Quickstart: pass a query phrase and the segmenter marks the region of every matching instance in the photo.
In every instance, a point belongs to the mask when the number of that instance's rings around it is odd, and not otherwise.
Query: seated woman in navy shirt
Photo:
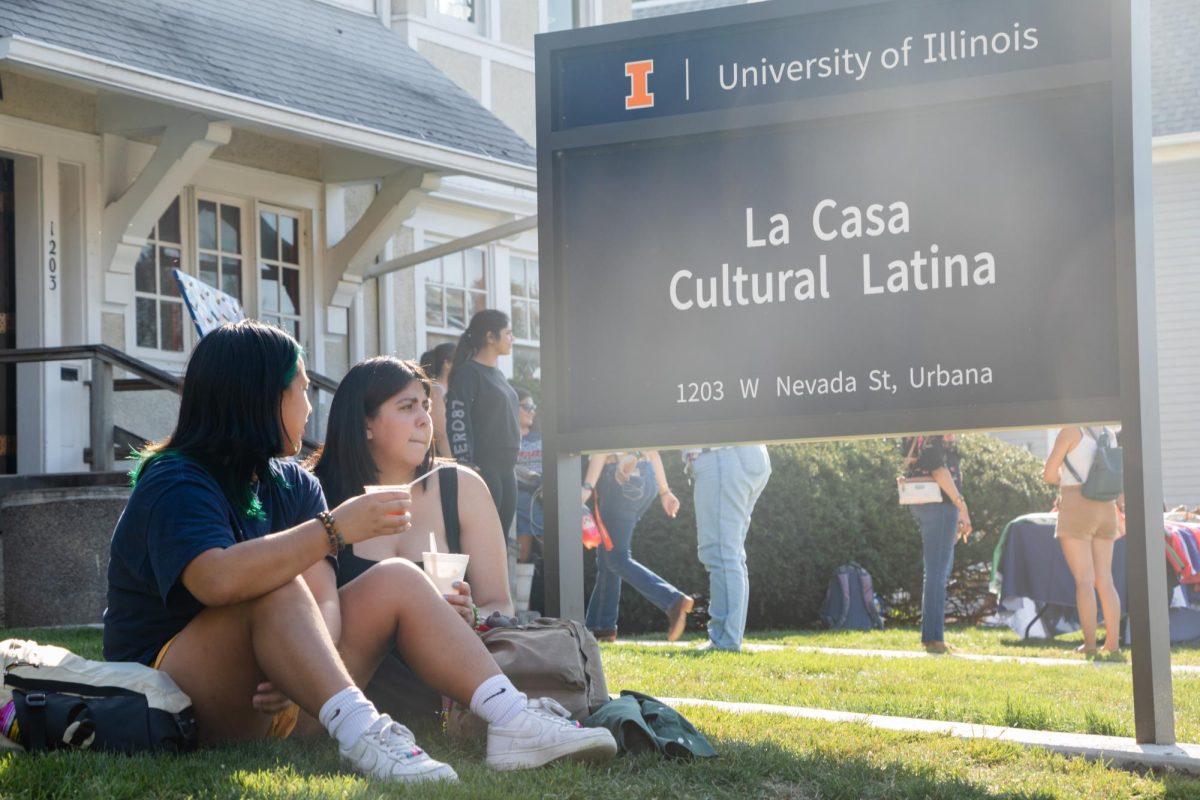
[[[562,757],[593,760],[612,757],[615,741],[581,733],[551,701],[525,699],[501,673],[483,646],[415,566],[398,560],[379,565],[339,595],[328,558],[346,545],[411,528],[409,493],[397,491],[349,498],[329,514],[317,482],[296,466],[275,459],[298,454],[309,413],[308,381],[299,345],[286,332],[247,320],[220,327],[200,340],[187,366],[176,428],[169,438],[148,448],[135,472],[135,487],[112,538],[104,638],[105,658],[148,663],[168,673],[193,702],[202,741],[287,735],[294,723],[293,703],[314,717],[338,740],[342,757],[360,772],[390,781],[454,780],[454,770],[421,752],[408,729],[379,713],[354,684],[367,682],[385,653],[395,647],[422,678],[490,722],[487,763],[498,770],[531,767]]]

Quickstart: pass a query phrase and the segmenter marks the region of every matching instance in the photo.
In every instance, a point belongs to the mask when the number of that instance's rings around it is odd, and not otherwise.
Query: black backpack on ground
[[[15,714],[16,726],[11,726],[0,745],[4,749],[17,748],[35,752],[63,749],[77,749],[124,753],[189,751],[197,746],[197,725],[191,702],[166,673],[138,663],[96,661],[85,659],[59,647],[14,638],[0,642],[0,708]]]
[[[829,629],[869,630],[883,628],[884,624],[874,592],[872,577],[866,569],[853,561],[836,569],[830,579],[825,598],[820,611],[821,620]]]

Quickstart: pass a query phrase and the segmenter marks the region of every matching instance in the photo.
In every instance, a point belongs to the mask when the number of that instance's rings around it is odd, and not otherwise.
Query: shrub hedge
[[[830,575],[836,567],[853,559],[871,571],[878,594],[889,600],[889,614],[894,620],[919,617],[922,574],[920,532],[908,511],[897,504],[895,482],[902,456],[897,439],[875,439],[771,446],[773,474],[756,507],[746,544],[751,585],[748,629],[800,628],[815,625]],[[977,533],[969,542],[956,548],[956,569],[989,561],[1004,525],[1018,514],[1050,509],[1056,492],[1040,480],[1041,462],[1029,453],[987,435],[960,436],[965,495]],[[633,539],[634,557],[684,591],[702,597],[707,595],[707,576],[696,556],[695,522],[691,492],[678,452],[662,452],[670,481],[683,506],[675,520],[668,519],[657,502],[641,521]],[[623,588],[619,629],[628,633],[662,629],[666,617],[627,585]],[[594,555],[586,553],[586,584],[590,593],[594,575]]]

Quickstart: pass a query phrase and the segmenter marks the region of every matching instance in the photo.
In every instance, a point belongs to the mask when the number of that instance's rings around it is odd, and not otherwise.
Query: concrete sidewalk
[[[685,698],[659,698],[670,706],[703,706],[739,714],[756,713],[776,714],[832,722],[865,724],[872,727],[887,730],[949,735],[965,739],[983,738],[1015,743],[1028,747],[1038,747],[1067,755],[1102,761],[1109,765],[1135,769],[1169,769],[1200,775],[1200,745],[1182,744],[1171,746],[1139,744],[1129,738],[1028,730],[1003,727],[834,711],[810,708],[765,704],[741,703]]]
[[[959,651],[952,654],[934,655],[921,651],[860,649],[748,643],[743,645],[743,652],[775,652],[786,651],[841,656],[866,657],[893,659],[943,659],[950,658],[959,660],[990,663],[1009,663],[1056,667],[1128,667],[1128,661],[1090,661],[1079,658],[1055,658],[974,654]],[[694,648],[700,646],[692,642],[668,642],[660,640],[619,640],[613,644],[631,646]],[[1200,674],[1200,665],[1172,665],[1172,674]]]

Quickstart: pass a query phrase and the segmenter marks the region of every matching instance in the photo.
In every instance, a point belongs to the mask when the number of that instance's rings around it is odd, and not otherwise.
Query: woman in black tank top
[[[456,595],[447,595],[447,600],[470,625],[496,611],[512,616],[513,610],[508,585],[506,541],[486,483],[472,470],[434,458],[433,426],[429,411],[430,383],[415,363],[382,356],[355,365],[342,380],[331,404],[325,446],[307,464],[321,482],[327,501],[360,494],[367,485],[412,484],[412,529],[402,534],[377,538],[369,544],[345,549],[340,556],[337,570],[339,586],[347,584],[379,560],[400,557],[419,564],[433,532],[440,552],[462,552],[471,556],[465,581]]]

